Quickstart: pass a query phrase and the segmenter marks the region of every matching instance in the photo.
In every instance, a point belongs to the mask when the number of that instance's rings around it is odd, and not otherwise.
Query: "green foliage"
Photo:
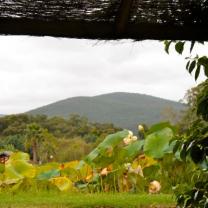
[[[119,132],[118,133],[107,136],[103,142],[102,142],[85,158],[85,161],[90,164],[94,163],[94,161],[100,161],[95,163],[101,167],[103,167],[112,163],[115,159],[115,155],[114,148],[122,142],[124,138],[128,136],[129,132],[126,130]]]
[[[200,174],[200,178],[198,178],[198,182],[196,182],[192,188],[192,189],[185,190],[185,191],[181,193],[181,192],[177,194],[177,201],[178,205],[182,207],[197,208],[207,208],[208,206],[208,175],[206,174]]]
[[[190,114],[191,121],[189,121],[189,125],[186,130],[184,135],[179,135],[174,143],[175,145],[173,150],[176,155],[179,153],[180,157],[178,157],[184,161],[191,160],[198,166],[198,176],[195,184],[187,189],[176,193],[177,202],[180,207],[186,208],[204,208],[208,207],[208,143],[208,79],[192,91],[196,93],[191,95],[191,99],[189,99],[190,109],[187,114]],[[190,74],[195,70],[195,80],[197,80],[202,69],[204,69],[204,73],[207,78],[208,76],[208,56],[200,56],[196,55],[193,59],[192,56],[187,57],[188,62],[187,63],[186,68]],[[183,54],[184,44],[178,41],[175,46],[176,50],[179,54]],[[165,49],[167,53],[170,46],[173,41],[165,41]],[[195,42],[191,41],[190,54],[194,48]]]
[[[79,160],[83,158],[85,156],[92,150],[93,146],[93,144],[91,143],[87,143],[81,138],[76,138],[72,139],[58,139],[55,150],[55,152],[56,153],[52,154],[54,158],[52,159],[58,162],[65,162],[75,160]]]
[[[199,76],[199,75],[203,68],[205,76],[208,77],[208,58],[207,56],[203,56],[199,57],[197,54],[195,57],[190,56],[185,58],[188,60],[186,66],[187,71],[191,74],[195,69],[195,80],[197,80]],[[172,43],[176,44],[175,45],[175,49],[178,54],[182,55],[184,50],[184,47],[186,42],[179,41],[175,41],[169,40],[171,41],[166,40],[165,42],[164,40],[165,50],[169,55],[169,49]],[[190,47],[190,55],[192,52],[196,42],[194,41],[192,41]],[[199,43],[203,44],[205,43],[201,42]]]
[[[156,132],[150,134],[146,137],[144,147],[144,153],[147,155],[157,159],[161,158],[167,153],[171,150],[170,149],[169,143],[170,141],[173,137],[173,132],[169,127],[165,128]]]
[[[146,191],[148,185],[151,180],[160,179],[161,175],[161,170],[160,163],[152,158],[142,154],[146,151],[142,148],[149,145],[149,149],[152,154],[155,151],[161,155],[165,156],[169,147],[169,142],[172,137],[173,131],[169,128],[170,124],[166,124],[162,123],[151,128],[151,133],[143,140],[138,140],[131,131],[125,130],[109,135],[93,150],[81,161],[73,161],[61,164],[55,163],[48,163],[43,165],[35,166],[29,163],[29,155],[21,152],[12,153],[9,159],[1,169],[1,175],[0,188],[6,188],[12,191],[16,190],[21,187],[32,186],[38,183],[57,187],[61,191],[88,191],[92,192],[103,191],[121,191],[119,192],[128,191]],[[28,126],[28,134],[32,139],[36,138],[38,139],[42,137],[43,130],[39,126],[32,124]],[[166,147],[159,150],[154,146],[155,142],[148,138],[152,135],[156,135],[157,139],[163,141]],[[156,128],[155,132],[152,131]]]
[[[99,143],[104,139],[106,135],[114,133],[120,129],[115,127],[111,124],[107,124],[91,123],[85,118],[78,115],[71,115],[68,119],[64,119],[59,117],[48,118],[47,116],[41,115],[37,115],[35,116],[23,114],[18,115],[11,115],[0,118],[0,148],[7,150],[16,151],[14,150],[26,151],[31,154],[31,158],[36,157],[35,162],[39,161],[42,162],[49,162],[55,159],[60,162],[64,162],[70,160],[80,159],[86,155],[95,145]]]
[[[206,121],[208,121],[208,79],[200,85],[200,90],[197,96],[196,104],[197,108],[196,113],[198,116],[202,116],[202,118]]]
[[[38,162],[38,159],[46,160],[47,161],[50,157],[50,155],[54,153],[55,146],[55,138],[49,133],[47,129],[44,129],[36,123],[33,123],[26,126],[25,135],[26,140],[25,141],[25,145],[26,149],[32,148],[33,160],[34,164]],[[39,156],[41,155],[42,157]]]

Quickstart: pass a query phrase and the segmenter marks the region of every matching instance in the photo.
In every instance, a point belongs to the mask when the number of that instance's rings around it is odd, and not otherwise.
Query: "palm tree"
[[[25,144],[25,148],[27,149],[31,148],[32,150],[32,155],[33,163],[37,163],[38,161],[38,148],[39,144],[43,142],[44,140],[44,133],[43,135],[44,129],[39,126],[39,125],[35,123],[30,123],[32,124],[28,124],[26,128],[25,135],[26,139]]]

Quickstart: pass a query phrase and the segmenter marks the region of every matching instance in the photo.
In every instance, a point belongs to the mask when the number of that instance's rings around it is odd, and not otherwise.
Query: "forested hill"
[[[172,109],[175,111],[179,111],[185,108],[183,104],[176,102],[142,94],[130,93],[124,93],[120,92],[116,93],[105,94],[97,96],[91,97],[76,97],[70,98],[63,100],[29,111],[28,113],[33,114],[44,114],[50,116],[59,116],[67,118],[71,114],[78,114],[87,117],[90,121],[104,123],[112,123],[119,127],[126,128],[134,130],[138,123],[143,123],[150,124],[158,122],[165,119],[163,115],[165,111],[168,115],[168,109]]]

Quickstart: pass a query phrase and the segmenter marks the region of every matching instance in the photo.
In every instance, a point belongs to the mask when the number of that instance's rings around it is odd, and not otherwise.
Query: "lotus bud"
[[[140,132],[144,132],[144,127],[142,125],[138,125],[138,131]]]
[[[132,131],[128,131],[129,133],[128,137],[132,137],[133,136],[133,132]]]

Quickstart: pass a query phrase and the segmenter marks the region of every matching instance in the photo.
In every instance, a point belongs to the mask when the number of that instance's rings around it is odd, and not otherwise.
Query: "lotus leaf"
[[[173,132],[171,128],[166,127],[166,128],[163,129],[155,132],[147,136],[145,140],[144,149],[145,154],[151,157],[156,158],[162,158],[169,150],[169,143],[170,141],[173,137]]]
[[[60,191],[63,191],[72,190],[73,186],[73,184],[71,180],[69,178],[65,177],[57,177],[50,179],[51,182],[58,187]]]
[[[52,178],[60,176],[60,170],[56,169],[51,169],[53,170],[50,170],[46,172],[40,173],[37,177],[37,179],[42,180],[48,180]]]

